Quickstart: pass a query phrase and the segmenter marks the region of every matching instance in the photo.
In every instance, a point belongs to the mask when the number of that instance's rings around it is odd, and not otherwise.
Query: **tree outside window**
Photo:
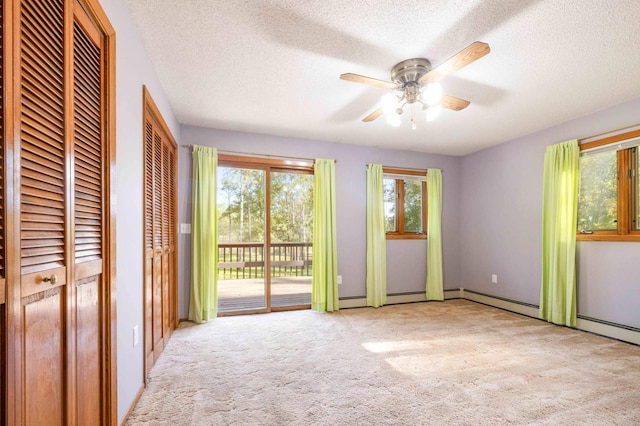
[[[639,163],[640,129],[602,139],[581,144],[579,196],[578,200],[577,239],[584,240],[640,241],[640,219],[639,215],[640,195],[638,190],[640,186],[639,177]]]
[[[388,239],[426,239],[426,203],[427,199],[426,192],[426,181],[425,172],[415,172],[415,171],[383,169],[384,175],[383,183],[384,191],[385,226]]]

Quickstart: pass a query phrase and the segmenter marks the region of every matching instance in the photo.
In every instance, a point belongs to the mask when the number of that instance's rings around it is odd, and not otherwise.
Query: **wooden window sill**
[[[427,239],[427,235],[425,234],[395,234],[387,233],[386,235],[386,239],[389,240],[398,240],[403,239],[412,240]]]
[[[576,241],[613,241],[640,242],[640,234],[628,234],[624,235],[614,234],[576,234]]]

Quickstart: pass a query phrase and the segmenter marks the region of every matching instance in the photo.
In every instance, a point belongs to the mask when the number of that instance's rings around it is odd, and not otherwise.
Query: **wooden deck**
[[[264,281],[261,277],[257,279],[218,280],[218,311],[223,313],[246,310],[264,309],[266,306]],[[311,276],[302,276],[300,277],[273,277],[271,285],[271,307],[279,307],[305,305],[311,305]]]

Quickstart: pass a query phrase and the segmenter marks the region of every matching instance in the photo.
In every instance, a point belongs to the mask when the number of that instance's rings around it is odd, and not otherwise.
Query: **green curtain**
[[[200,323],[216,317],[217,311],[218,237],[216,203],[216,190],[217,149],[199,146],[194,146],[192,155],[193,159],[192,200],[192,227],[191,274],[191,287],[189,313],[189,320]]]
[[[367,235],[366,258],[366,284],[367,306],[377,307],[382,306],[386,303],[387,298],[386,277],[386,239],[384,215],[384,199],[383,176],[382,166],[379,164],[369,164],[367,170],[367,212],[366,225]]]
[[[317,311],[336,311],[339,309],[337,277],[336,226],[335,188],[335,161],[328,159],[315,159],[314,176],[313,211],[314,215],[313,234],[312,292],[312,310]]]
[[[442,174],[440,169],[428,169],[427,174],[427,213],[428,217],[427,234],[427,265],[426,300],[436,300],[440,301],[444,300],[443,285],[442,239]]]
[[[579,174],[579,149],[577,139],[547,147],[544,160],[543,207],[542,238],[543,242],[542,253],[542,276],[540,306],[540,318],[558,325],[576,326],[576,264],[575,260]]]

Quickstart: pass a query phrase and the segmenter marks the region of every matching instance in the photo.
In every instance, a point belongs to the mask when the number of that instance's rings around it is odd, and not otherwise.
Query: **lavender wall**
[[[390,166],[413,168],[441,168],[443,172],[443,234],[444,288],[459,288],[459,224],[460,158],[456,157],[390,150],[238,132],[183,126],[181,132],[181,143],[216,147],[222,150],[311,158],[332,158],[338,161],[336,166],[337,244],[339,274],[343,276],[343,283],[339,288],[340,298],[365,296],[366,204],[366,163],[377,163]],[[388,293],[419,292],[425,290],[426,270],[426,241],[405,241],[389,241],[387,245]],[[179,158],[179,203],[178,220],[182,223],[191,223],[191,155],[189,149],[181,148]],[[190,270],[190,235],[184,234],[179,237],[179,315],[184,319],[188,313]]]
[[[116,233],[117,255],[116,263],[117,273],[117,369],[118,395],[118,417],[120,423],[133,403],[137,393],[142,388],[144,377],[143,352],[143,211],[142,198],[143,194],[142,87],[146,85],[174,136],[178,141],[180,128],[168,102],[124,1],[120,0],[100,0],[116,32],[116,167],[115,180],[117,203],[116,208],[117,222]],[[139,344],[133,345],[133,326],[138,326]]]
[[[545,145],[638,122],[640,100],[621,105],[463,158],[370,148],[191,127],[179,127],[123,0],[100,0],[116,32],[117,37],[117,160],[115,181],[117,198],[117,315],[118,417],[122,420],[143,383],[143,246],[142,242],[143,224],[142,188],[143,180],[142,112],[142,84],[147,86],[178,143],[207,145],[230,150],[289,156],[334,158],[338,160],[336,171],[338,251],[339,272],[345,281],[340,287],[340,297],[365,296],[365,163],[380,163],[393,166],[422,168],[437,167],[443,169],[443,242],[445,288],[464,287],[537,305],[540,279],[540,255],[542,162]],[[587,316],[640,327],[640,285],[635,265],[640,256],[640,243],[581,242],[579,246],[579,312]],[[388,293],[424,291],[426,246],[424,241],[388,241]],[[190,222],[191,172],[189,150],[179,149],[179,222]],[[182,318],[187,316],[190,253],[188,235],[180,235],[179,313]],[[140,343],[134,347],[132,343],[133,326],[139,327]],[[498,273],[499,284],[490,284],[491,273]]]
[[[547,145],[600,133],[637,123],[639,119],[640,100],[635,100],[582,118],[463,157],[461,165],[461,215],[460,219],[461,287],[526,303],[539,304],[541,272],[541,240],[543,160]],[[640,244],[631,242],[578,242],[578,313],[585,316],[640,328],[640,278],[637,262],[640,257]],[[491,274],[498,274],[498,284],[491,284]]]

